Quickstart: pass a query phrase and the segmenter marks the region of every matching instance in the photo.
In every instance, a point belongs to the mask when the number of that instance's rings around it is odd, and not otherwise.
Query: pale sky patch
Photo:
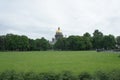
[[[20,35],[25,35],[29,37],[34,39],[44,37],[47,39],[51,40],[54,36],[56,31],[58,27],[61,27],[63,34],[68,36],[71,35],[82,35],[86,32],[88,32],[91,34],[93,33],[95,29],[99,29],[101,31],[105,34],[112,34],[116,36],[120,35],[120,0],[0,0],[0,35],[6,34],[8,33],[12,33]]]

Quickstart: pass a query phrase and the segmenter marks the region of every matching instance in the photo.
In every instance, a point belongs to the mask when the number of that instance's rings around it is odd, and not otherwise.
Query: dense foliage
[[[92,36],[88,33],[83,34],[83,36],[70,36],[67,38],[61,38],[55,43],[54,48],[54,49],[59,50],[88,50],[101,49],[108,50],[120,48],[120,39],[119,35],[115,40],[115,37],[112,35],[103,35],[103,33],[98,30],[95,30],[93,34],[93,36]]]
[[[8,34],[6,35],[0,36],[0,48],[1,52],[3,49],[3,51],[5,50],[9,50],[14,51],[12,50],[20,51],[35,50],[39,51],[40,50],[48,50],[52,49],[57,50],[85,50],[102,49],[108,50],[113,49],[120,48],[120,36],[117,36],[116,38],[112,35],[111,34],[107,35],[105,35],[101,32],[99,30],[95,30],[93,34],[93,36],[91,36],[88,32],[84,34],[82,35],[84,36],[70,36],[67,38],[62,38],[58,39],[54,45],[49,43],[49,41],[44,38],[34,40],[29,38],[28,37],[23,35],[21,36],[12,34]]]
[[[0,36],[0,50],[15,51],[20,51],[35,50],[48,50],[50,46],[49,41],[47,41],[47,40],[43,38],[34,40],[32,39],[30,39],[26,36],[22,35],[22,36],[11,34],[6,34],[8,35]]]
[[[79,75],[75,75],[72,73],[68,71],[65,71],[58,74],[58,73],[49,72],[47,73],[41,73],[27,72],[26,73],[20,72],[19,73],[14,71],[6,71],[1,73],[0,76],[0,80],[120,80],[120,71],[118,70],[114,70],[109,72],[98,71],[96,72],[92,75],[87,72],[80,73]]]

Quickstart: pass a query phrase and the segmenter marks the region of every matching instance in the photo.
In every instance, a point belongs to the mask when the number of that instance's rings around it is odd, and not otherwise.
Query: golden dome
[[[57,29],[56,33],[61,33],[62,31],[61,32],[60,27],[58,27],[58,31]]]

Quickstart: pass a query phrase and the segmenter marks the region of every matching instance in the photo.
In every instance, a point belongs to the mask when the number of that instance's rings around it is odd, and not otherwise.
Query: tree
[[[67,42],[68,51],[69,50],[80,50],[79,47],[79,36],[69,36],[67,39],[68,44]]]
[[[110,45],[109,45],[111,49],[114,49],[116,46],[116,41],[114,36],[110,34],[109,36],[110,40],[109,38]]]
[[[54,45],[54,49],[59,50],[67,50],[67,42],[66,38],[61,38],[59,39],[58,39],[56,43]]]
[[[5,36],[0,36],[0,50],[3,50],[1,51],[5,50]]]
[[[57,41],[54,46],[54,49],[61,50],[88,50],[92,48],[92,45],[91,38],[90,38],[87,36],[83,37],[85,36],[70,36],[67,38],[62,38],[58,40]]]
[[[21,35],[23,36],[19,36],[17,46],[18,44],[18,49],[24,51],[28,50],[29,48],[29,40],[27,36]]]
[[[48,50],[50,48],[50,44],[49,43],[45,38],[40,38],[42,39],[36,39],[35,42],[36,47],[34,48],[37,50]]]
[[[41,50],[48,50],[50,47],[49,41],[47,41],[43,36],[41,39]]]
[[[68,50],[85,50],[86,47],[84,37],[80,36],[69,36],[67,39],[67,44]]]
[[[117,47],[120,48],[120,36],[117,36],[116,40],[117,44]]]
[[[16,38],[18,36],[11,34],[7,34],[6,37],[5,42],[6,50],[16,50],[16,45],[17,47],[16,41],[17,43]]]
[[[25,35],[21,36],[12,34],[7,34],[5,40],[6,51],[7,50],[18,50],[23,51],[24,50],[28,50],[29,46],[29,41],[28,37],[24,36]]]
[[[93,34],[93,39],[92,44],[93,42],[93,47],[94,49],[98,49],[103,48],[103,42],[102,44],[103,37],[103,33],[98,30],[95,30]]]
[[[82,35],[85,37],[91,38],[91,36],[87,31],[86,33]]]
[[[93,47],[92,42],[92,37],[91,36],[87,31],[84,35],[83,33],[83,37],[85,42],[86,47],[84,48],[87,50],[92,49],[92,45]]]
[[[84,49],[84,50],[88,50],[92,49],[92,43],[91,38],[87,37],[83,37],[84,41],[85,48]]]
[[[115,43],[116,45],[115,39],[113,35],[108,35],[107,37],[107,35],[103,37],[103,48],[106,49],[114,49],[115,47]]]
[[[29,49],[30,51],[35,50],[35,40],[31,39],[29,39]]]

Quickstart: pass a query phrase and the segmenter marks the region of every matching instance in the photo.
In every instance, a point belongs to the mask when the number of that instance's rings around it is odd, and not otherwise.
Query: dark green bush
[[[106,72],[102,71],[99,71],[95,72],[95,77],[94,75],[95,79],[96,80],[109,80],[109,76]]]
[[[59,75],[59,80],[76,80],[76,79],[75,75],[74,77],[72,73],[68,71],[65,71],[60,74]]]
[[[2,72],[0,76],[0,80],[14,80],[16,73],[15,71],[4,71],[6,72]]]
[[[24,73],[17,73],[14,71],[4,71],[6,72],[2,72],[0,75],[0,80],[24,80]]]
[[[114,70],[110,72],[109,75],[109,80],[120,80],[120,70]]]
[[[42,73],[28,72],[22,73],[18,72],[20,73],[13,71],[7,71],[0,73],[0,80],[120,80],[120,70],[114,70],[112,71],[107,73],[103,71],[99,71],[95,72],[93,76],[90,74],[86,72],[84,72],[77,76],[73,75],[71,72],[67,71],[62,72],[58,74],[52,72],[46,73]]]
[[[38,74],[37,74],[33,72],[27,72],[24,76],[24,80],[38,80]]]
[[[58,80],[59,78],[57,74],[53,73],[40,73],[38,76],[38,80]]]
[[[11,80],[24,80],[24,73],[17,73],[13,75],[13,79]]]
[[[120,58],[120,54],[118,57]]]
[[[81,73],[78,77],[79,80],[92,80],[92,76],[88,73],[86,72],[82,72],[84,73]]]

